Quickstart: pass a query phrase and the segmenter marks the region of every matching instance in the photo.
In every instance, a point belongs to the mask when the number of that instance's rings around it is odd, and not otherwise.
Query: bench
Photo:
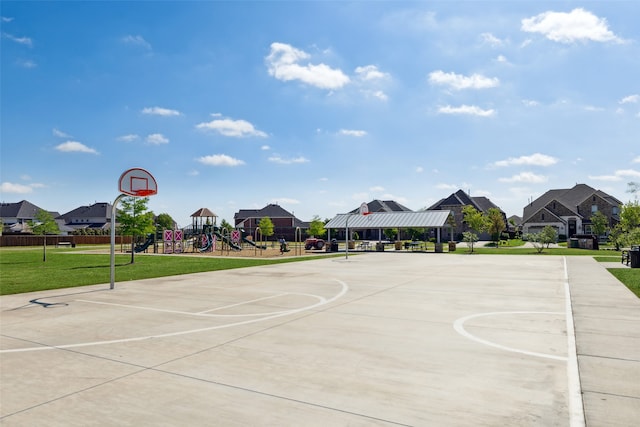
[[[630,251],[636,251],[640,250],[640,248],[638,245],[634,245],[629,249],[623,249],[622,252],[621,260],[622,264],[629,266],[630,262]]]
[[[62,242],[58,242],[56,243],[56,247],[75,247],[75,244],[71,242],[67,242],[66,241]]]
[[[622,252],[621,263],[624,264],[628,266],[630,262],[630,257],[629,250],[622,250]]]

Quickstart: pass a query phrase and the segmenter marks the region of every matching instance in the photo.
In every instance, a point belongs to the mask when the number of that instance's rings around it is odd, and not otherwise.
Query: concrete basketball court
[[[631,426],[640,417],[640,304],[638,299],[590,257],[514,256],[390,253],[370,253],[346,258],[324,258],[310,261],[145,280],[94,286],[0,297],[1,321],[0,423],[4,426],[143,425],[166,426],[397,426]]]

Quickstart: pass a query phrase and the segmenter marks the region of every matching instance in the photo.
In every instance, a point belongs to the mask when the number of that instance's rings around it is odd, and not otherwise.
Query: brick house
[[[288,241],[294,241],[297,227],[301,228],[302,240],[306,235],[306,231],[309,227],[310,223],[299,220],[291,213],[276,204],[270,204],[261,209],[242,209],[234,215],[234,224],[235,228],[244,229],[243,235],[255,236],[255,232],[261,219],[267,217],[271,220],[274,226],[274,234],[271,238],[276,240],[282,236]]]
[[[74,230],[85,229],[91,229],[106,230],[110,229],[111,223],[111,217],[112,205],[109,203],[103,202],[99,202],[89,206],[81,206],[57,217],[56,220],[62,220],[64,224]]]
[[[490,208],[498,208],[502,214],[506,228],[508,224],[505,212],[487,198],[483,196],[473,197],[461,190],[456,191],[458,192],[453,193],[446,198],[442,199],[426,210],[449,210],[453,213],[455,224],[453,231],[453,236],[447,236],[450,229],[443,230],[445,234],[444,238],[460,241],[464,232],[469,231],[468,227],[464,221],[463,208],[468,205],[473,206],[478,212],[486,213]],[[486,231],[478,235],[479,240],[490,240],[491,237]]]
[[[526,206],[523,210],[523,233],[537,233],[544,227],[549,225],[555,228],[560,236],[570,237],[577,234],[592,234],[591,223],[591,216],[600,211],[607,218],[609,227],[615,226],[619,221],[619,215],[622,202],[614,197],[608,194],[584,184],[576,184],[572,189],[558,189],[550,190]]]
[[[9,233],[31,233],[31,229],[28,224],[36,219],[39,211],[43,209],[23,199],[22,201],[13,203],[0,203],[0,217],[2,220],[2,232],[6,234]],[[59,215],[58,213],[49,211],[50,214],[55,218]]]

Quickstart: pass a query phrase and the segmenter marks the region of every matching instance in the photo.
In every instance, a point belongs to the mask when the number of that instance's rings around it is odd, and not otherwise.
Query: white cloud
[[[338,133],[341,135],[358,137],[362,137],[367,135],[367,132],[363,130],[353,130],[341,129]]]
[[[128,35],[126,36],[125,36],[121,39],[123,43],[142,47],[148,50],[151,50],[151,44],[145,40],[142,36],[138,35]]]
[[[495,87],[499,86],[499,78],[489,78],[479,74],[473,74],[470,76],[466,76],[454,73],[446,73],[440,70],[429,73],[429,80],[430,84],[447,86],[455,90],[472,89],[482,89]]]
[[[445,190],[449,190],[456,191],[460,188],[458,185],[452,184],[440,183],[435,186],[436,189]]]
[[[390,74],[379,71],[375,65],[368,65],[366,66],[358,67],[354,70],[359,79],[364,81],[386,79],[390,77]]]
[[[523,99],[522,101],[523,105],[527,106],[528,107],[535,107],[540,105],[538,101],[533,100]]]
[[[632,160],[632,163],[640,163],[640,156],[638,156]]]
[[[498,55],[498,57],[496,57],[495,61],[499,63],[506,64],[511,64],[505,56],[501,54],[502,55]]]
[[[57,137],[65,138],[69,138],[72,136],[56,128],[55,127],[52,131],[53,135]]]
[[[67,141],[55,147],[56,150],[63,152],[78,152],[94,154],[99,154],[96,150],[76,141]]]
[[[523,172],[513,176],[509,178],[499,178],[499,181],[509,183],[513,182],[536,183],[543,183],[547,181],[547,177],[529,172]]]
[[[579,41],[614,42],[623,42],[623,40],[617,37],[614,33],[609,30],[606,19],[600,18],[588,11],[581,8],[577,8],[568,13],[548,11],[530,18],[523,19],[521,29],[526,32],[535,33],[539,33],[551,40],[562,43],[569,44]]]
[[[493,35],[492,33],[485,32],[480,35],[481,40],[483,44],[487,44],[494,48],[503,47],[506,43],[506,42]]]
[[[381,186],[374,186],[369,188],[369,191],[377,193],[380,193],[385,191],[385,188]]]
[[[484,110],[479,107],[475,106],[463,105],[459,107],[446,106],[438,108],[438,113],[445,114],[462,114],[473,115],[483,117],[489,117],[495,115],[495,110],[491,109],[487,110]]]
[[[139,136],[136,134],[126,134],[128,135],[124,135],[117,137],[118,142],[119,141],[126,142],[131,142],[135,141],[139,139]]]
[[[625,170],[619,170],[615,171],[613,175],[588,176],[590,179],[595,180],[613,182],[617,181],[621,181],[629,178],[634,179],[640,178],[640,172],[632,169],[627,169]],[[640,157],[633,160],[634,164],[638,160],[640,163]]]
[[[254,128],[252,124],[244,120],[220,119],[216,119],[209,122],[204,122],[195,126],[199,129],[210,130],[215,131],[225,136],[236,137],[245,137],[250,136],[267,137],[267,134]]]
[[[31,60],[26,60],[20,59],[16,61],[16,64],[21,67],[29,69],[38,67],[37,66],[37,64],[35,61]]]
[[[166,117],[173,116],[180,116],[181,114],[180,112],[176,110],[158,107],[147,107],[142,110],[143,115],[144,114],[151,115],[157,115]]]
[[[155,134],[151,134],[146,137],[146,142],[150,144],[155,145],[168,144],[170,140],[160,133],[153,133]]]
[[[262,145],[260,148],[261,150],[266,151],[270,150],[272,148],[268,145]]]
[[[21,194],[27,194],[33,192],[33,187],[28,185],[19,184],[8,182],[3,182],[0,186],[0,192],[4,193]]]
[[[636,94],[632,95],[630,95],[623,98],[618,102],[621,104],[632,103],[636,103],[640,102],[640,95]]]
[[[349,77],[340,70],[332,68],[322,63],[317,65],[309,63],[301,64],[301,62],[309,59],[310,55],[303,51],[295,48],[290,45],[282,43],[272,43],[270,52],[266,59],[269,74],[279,80],[286,81],[298,80],[304,83],[324,89],[339,89],[350,82]]]
[[[415,172],[418,173],[422,173],[424,170],[424,168],[420,166],[419,166],[415,168]]]
[[[289,205],[294,204],[298,204],[302,203],[299,200],[290,198],[286,198],[282,197],[283,198],[275,198],[270,201],[271,204],[278,204],[282,205],[284,204]]]
[[[6,17],[2,16],[1,19],[2,22],[11,22],[15,19],[12,17]]]
[[[301,156],[296,158],[287,159],[282,157],[278,155],[275,155],[268,158],[268,161],[275,163],[282,164],[294,164],[305,163],[309,162],[309,160]]]
[[[28,37],[18,37],[8,33],[2,33],[3,37],[8,39],[19,44],[26,45],[24,46],[32,47],[33,45],[32,39]]]
[[[246,164],[244,161],[222,154],[217,154],[215,155],[202,156],[196,160],[204,165],[213,166],[238,166]]]
[[[385,92],[381,90],[376,90],[364,89],[360,92],[366,97],[371,97],[376,98],[382,101],[386,101],[388,100],[388,96]]]
[[[505,160],[496,161],[492,166],[501,167],[520,165],[547,166],[551,166],[557,163],[558,159],[554,158],[554,157],[539,153],[537,153],[527,156],[522,156],[515,158],[509,158]]]

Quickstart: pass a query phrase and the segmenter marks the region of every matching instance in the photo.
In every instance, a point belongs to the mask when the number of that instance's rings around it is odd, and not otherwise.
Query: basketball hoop
[[[139,168],[133,168],[124,172],[119,179],[119,191],[127,195],[135,197],[145,197],[157,194],[157,184],[154,177],[146,170]]]
[[[365,216],[370,214],[368,207],[368,204],[363,202],[360,207],[359,211],[360,215],[361,215]]]
[[[137,197],[145,197],[149,196],[154,195],[157,193],[156,191],[147,189],[144,190],[140,189],[142,190],[137,190],[133,191],[134,195]]]

